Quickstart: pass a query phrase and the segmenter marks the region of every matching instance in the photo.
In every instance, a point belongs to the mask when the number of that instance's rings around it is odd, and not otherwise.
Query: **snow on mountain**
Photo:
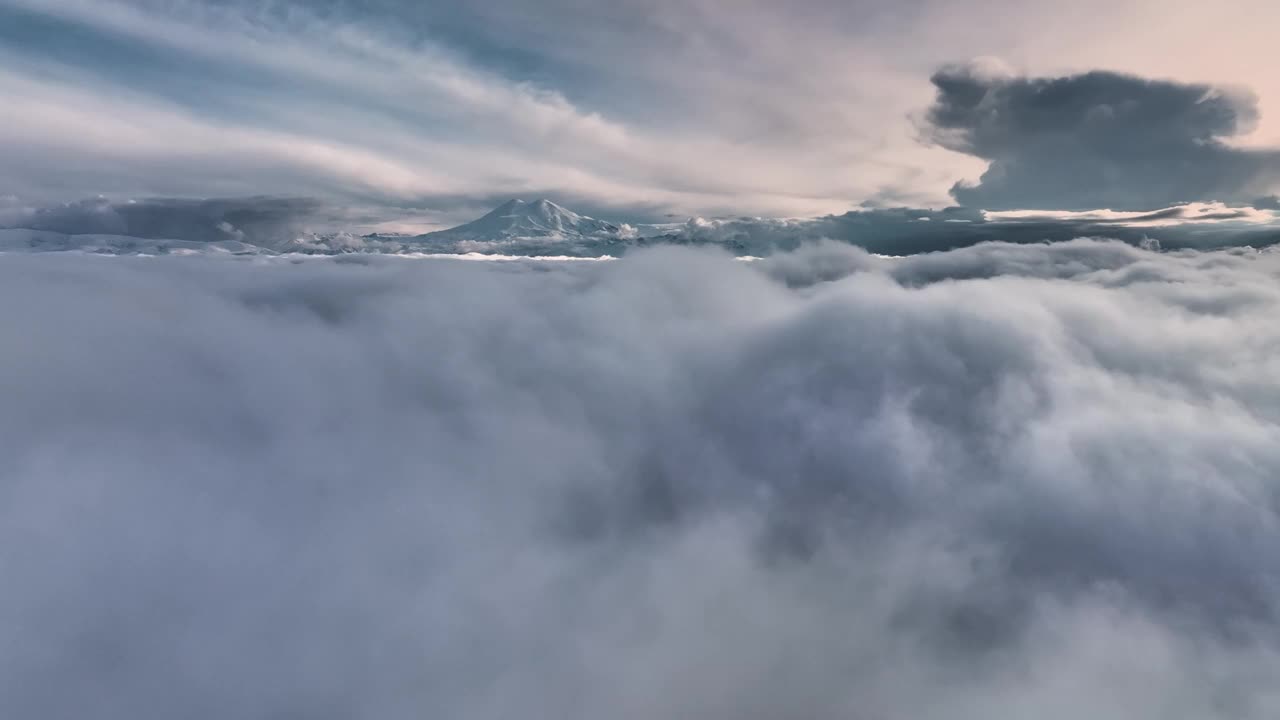
[[[505,203],[477,220],[446,230],[426,234],[415,239],[426,241],[499,241],[526,238],[565,239],[569,240],[617,235],[621,229],[617,225],[578,214],[543,198],[531,202],[515,199]]]

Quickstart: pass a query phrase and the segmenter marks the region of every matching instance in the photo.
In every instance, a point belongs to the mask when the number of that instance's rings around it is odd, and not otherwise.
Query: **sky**
[[[315,229],[422,230],[462,223],[510,197],[550,197],[581,212],[628,222],[733,215],[812,217],[868,206],[1149,210],[1192,201],[1245,203],[1272,196],[1280,185],[1280,88],[1269,29],[1280,23],[1280,8],[1264,0],[1232,0],[1213,6],[1143,0],[904,2],[633,0],[605,3],[565,0],[418,3],[401,0],[0,0],[0,217],[85,201],[268,199],[287,202]]]

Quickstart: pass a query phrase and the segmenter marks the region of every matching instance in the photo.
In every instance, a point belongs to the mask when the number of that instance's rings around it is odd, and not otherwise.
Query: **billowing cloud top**
[[[970,66],[948,67],[932,76],[938,97],[927,113],[933,138],[943,146],[991,162],[977,185],[958,183],[951,193],[963,205],[995,209],[1022,208],[1088,209],[1093,208],[1150,209],[1199,200],[1250,201],[1260,197],[1280,180],[1280,151],[1233,148],[1226,142],[1253,129],[1257,121],[1256,98],[1247,92],[1100,72],[1053,78],[1001,77]]]
[[[1272,720],[1280,714],[1280,518],[1280,392],[1276,392],[1280,253],[1251,251],[1156,253],[1113,242],[1081,240],[1051,245],[994,244],[907,259],[881,259],[846,245],[818,245],[749,264],[709,250],[658,248],[611,263],[467,262],[363,256],[298,260],[21,255],[0,257],[0,498],[0,716],[7,718],[375,718],[382,720],[801,718]]]

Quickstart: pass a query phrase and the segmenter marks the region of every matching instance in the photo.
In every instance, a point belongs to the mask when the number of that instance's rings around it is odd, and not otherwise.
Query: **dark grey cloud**
[[[1280,254],[1249,249],[1155,253],[1117,242],[1078,240],[1050,245],[993,244],[896,260],[830,241],[747,264],[710,249],[655,248],[612,263],[422,261],[368,254],[319,259],[6,255],[0,263],[0,496],[0,716],[49,718],[224,717],[530,718],[979,717],[1272,718],[1280,708],[1280,580],[1273,554],[1280,537],[1280,396],[1273,381]]]
[[[927,113],[928,135],[938,145],[991,162],[977,184],[958,183],[951,193],[963,205],[992,209],[1023,208],[1074,209],[1104,208],[1151,209],[1192,201],[1249,201],[1274,188],[1280,177],[1280,151],[1234,148],[1225,142],[1250,131],[1257,120],[1256,97],[1244,90],[1144,78],[1103,71],[1060,77],[1003,77],[968,66],[948,66],[931,78],[938,95]]]
[[[316,200],[306,198],[250,197],[198,199],[152,198],[124,201],[95,198],[52,206],[0,208],[0,227],[33,229],[70,235],[93,234],[127,236],[150,240],[169,239],[200,243],[239,241],[268,248],[285,246],[298,235],[328,227],[335,211]]]

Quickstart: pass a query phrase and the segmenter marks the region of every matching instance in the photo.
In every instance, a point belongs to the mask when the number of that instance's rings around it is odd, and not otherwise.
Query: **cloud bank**
[[[992,209],[1041,208],[1072,209],[1104,208],[1149,210],[1192,201],[1253,201],[1280,184],[1280,151],[1232,147],[1227,142],[1252,130],[1257,122],[1257,98],[1245,90],[1217,88],[1209,85],[1155,80],[1102,71],[1059,77],[1021,77],[989,72],[972,65],[944,67],[931,78],[938,95],[926,114],[932,139],[943,147],[990,161],[978,184],[957,183],[951,193],[962,205]]]
[[[0,228],[23,228],[72,235],[100,234],[126,236],[142,239],[172,239],[195,243],[238,241],[269,248],[281,247],[293,239],[339,220],[335,211],[315,199],[262,197],[207,199],[150,198],[120,202],[100,197],[45,207],[0,207]]]
[[[12,255],[1,264],[0,477],[0,716],[48,718],[224,717],[658,718],[1273,718],[1280,709],[1280,586],[1273,553],[1280,539],[1280,397],[1275,390],[1280,254],[1248,249],[1157,254],[1120,243],[1079,240],[1046,246],[994,244],[891,261],[830,242],[746,264],[710,250],[657,248],[611,263],[415,261],[390,257],[221,259]]]
[[[1217,203],[1180,205],[1146,213],[1088,212],[990,212],[954,207],[938,211],[912,208],[861,209],[838,215],[807,219],[732,218],[711,220],[696,218],[667,233],[642,241],[650,243],[716,244],[738,254],[762,256],[795,249],[818,240],[846,243],[880,254],[900,256],[951,250],[991,242],[1024,244],[1061,242],[1079,238],[1106,238],[1142,246],[1173,249],[1208,249],[1245,246],[1262,247],[1280,242],[1280,225],[1274,212]]]

